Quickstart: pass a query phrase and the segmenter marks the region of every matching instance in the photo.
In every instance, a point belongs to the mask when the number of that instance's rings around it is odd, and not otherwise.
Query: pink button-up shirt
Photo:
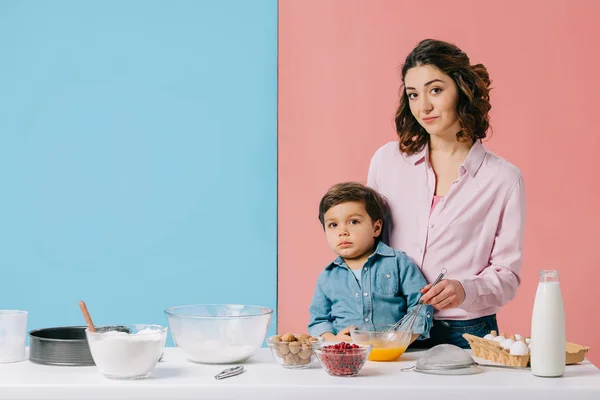
[[[520,271],[522,260],[522,245],[525,217],[525,193],[523,179],[518,168],[484,148],[478,140],[472,147],[466,159],[459,170],[459,176],[447,193],[431,211],[435,188],[435,176],[430,164],[427,147],[419,153],[407,156],[399,151],[398,142],[391,142],[378,149],[372,158],[368,176],[368,185],[377,190],[388,199],[392,214],[391,247],[406,252],[420,268],[428,282],[433,282],[443,268],[447,269],[446,279],[460,280],[466,295],[464,302],[457,308],[435,312],[435,319],[471,319],[496,313],[502,305],[513,299],[520,283]]]

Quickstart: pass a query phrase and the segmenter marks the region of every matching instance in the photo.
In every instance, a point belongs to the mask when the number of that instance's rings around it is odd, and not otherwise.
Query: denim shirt
[[[420,291],[427,283],[418,267],[405,253],[391,248],[380,241],[374,252],[363,265],[360,283],[341,257],[339,257],[326,267],[319,277],[310,308],[309,334],[317,337],[326,332],[336,333],[351,325],[358,327],[364,325],[394,324],[418,305],[421,295]],[[413,326],[413,334],[420,334],[419,339],[427,339],[432,325],[433,309],[428,305],[423,305]]]

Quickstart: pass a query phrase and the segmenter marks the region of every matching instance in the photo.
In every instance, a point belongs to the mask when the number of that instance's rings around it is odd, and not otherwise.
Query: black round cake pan
[[[86,326],[69,326],[65,327],[55,327],[29,331],[30,345],[29,359],[32,363],[47,365],[72,366],[88,366],[95,365],[89,347],[85,333]]]

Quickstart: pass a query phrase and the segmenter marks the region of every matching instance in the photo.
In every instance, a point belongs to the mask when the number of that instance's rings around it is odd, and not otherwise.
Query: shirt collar
[[[379,241],[375,250],[373,254],[368,258],[374,257],[375,254],[385,257],[395,256],[395,253],[393,249],[381,241]],[[341,267],[345,265],[344,259],[340,256],[335,259],[334,261],[327,265],[325,269],[330,270],[337,266]]]
[[[467,157],[462,166],[471,176],[475,176],[484,161],[487,151],[480,141],[477,139],[471,148]],[[429,151],[429,146],[425,145],[421,151],[413,154],[404,156],[406,160],[416,166],[422,162],[427,161],[428,163]]]
[[[408,155],[404,155],[405,159],[409,162],[414,165],[417,165],[424,161],[428,158],[428,144],[426,144],[422,150],[416,153]]]
[[[485,158],[487,151],[482,144],[480,140],[476,140],[470,150],[468,155],[466,159],[462,165],[471,176],[475,176],[480,168]]]

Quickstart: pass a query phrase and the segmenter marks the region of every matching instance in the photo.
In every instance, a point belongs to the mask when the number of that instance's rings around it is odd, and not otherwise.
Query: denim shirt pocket
[[[382,268],[376,270],[375,277],[375,287],[379,295],[386,296],[395,296],[399,294],[399,281],[398,270],[394,268],[384,269],[386,268]]]

